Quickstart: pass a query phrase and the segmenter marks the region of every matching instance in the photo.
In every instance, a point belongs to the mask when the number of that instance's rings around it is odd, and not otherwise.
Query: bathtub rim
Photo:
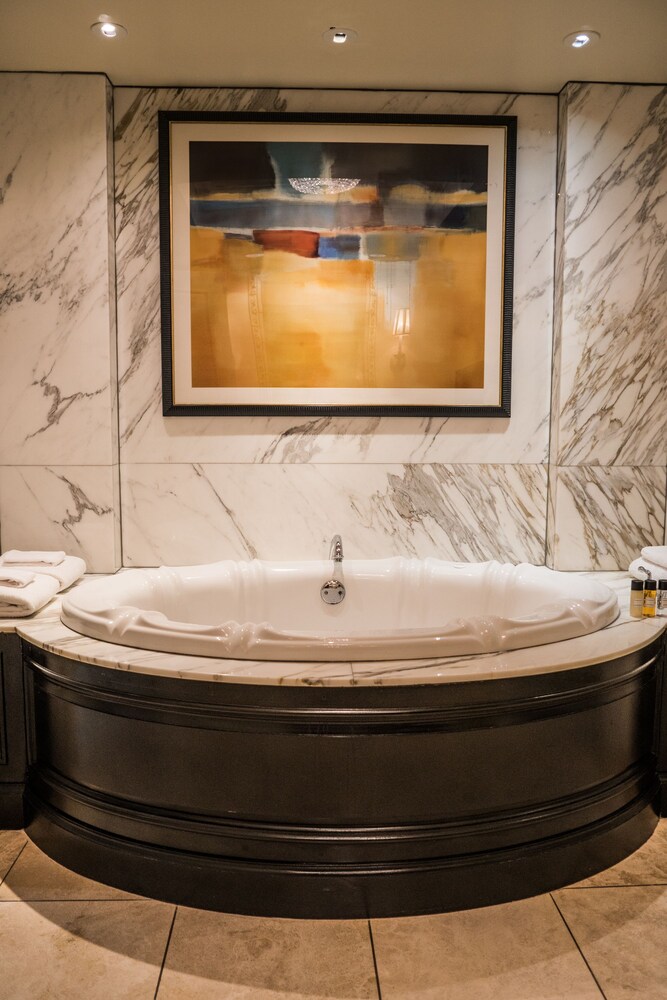
[[[634,652],[649,644],[667,628],[667,618],[633,620],[627,613],[630,576],[626,572],[581,573],[586,578],[598,579],[615,589],[621,605],[621,617],[610,626],[589,635],[537,647],[484,657],[471,657],[456,661],[439,660],[375,662],[373,675],[365,675],[357,663],[333,664],[341,669],[332,675],[331,664],[301,663],[297,673],[288,671],[284,663],[238,661],[174,654],[161,654],[86,638],[60,622],[60,594],[35,616],[19,619],[0,619],[0,633],[13,633],[38,647],[73,660],[91,662],[111,670],[127,671],[155,676],[181,677],[191,681],[214,681],[221,684],[243,684],[321,687],[409,686],[497,679],[499,673],[507,677],[557,672]],[[267,670],[278,665],[279,670]],[[87,577],[100,579],[103,575]]]
[[[94,664],[105,669],[155,677],[173,678],[199,683],[213,682],[223,685],[344,688],[379,687],[404,687],[485,681],[555,673],[587,667],[603,660],[637,652],[655,641],[667,627],[667,620],[620,621],[589,635],[500,654],[425,660],[358,663],[293,663],[298,672],[290,671],[290,662],[266,661],[237,661],[181,654],[163,654],[105,642],[82,636],[55,619],[21,623],[3,629],[4,633],[12,632],[36,647],[74,661]]]
[[[560,594],[558,584],[569,578],[567,573],[528,563],[504,563],[494,560],[467,563],[430,557],[422,559],[395,556],[378,559],[345,560],[348,574],[365,573],[376,568],[381,579],[383,570],[396,569],[399,587],[405,583],[403,576],[417,566],[441,568],[444,577],[462,570],[468,583],[477,576],[480,589],[486,587],[495,576],[502,585],[529,589],[544,579],[555,593],[528,614],[472,614],[465,618],[453,617],[439,626],[342,632],[286,628],[264,621],[230,621],[200,625],[168,617],[167,613],[122,601],[123,574],[78,587],[63,597],[60,616],[63,624],[85,637],[157,653],[257,662],[356,662],[381,663],[408,659],[422,660],[496,655],[591,635],[614,623],[621,614],[616,593],[599,580],[587,578],[589,596],[584,596],[584,582],[580,576],[569,576],[573,593]],[[270,578],[277,568],[305,569],[324,581],[331,572],[331,562],[319,560],[281,561],[257,560],[227,560],[194,566],[141,568],[126,571],[134,577],[129,583],[142,582],[155,588],[188,588],[187,573],[194,571],[199,578],[213,577],[228,567],[241,566]],[[100,609],[97,594],[107,587],[117,603]]]

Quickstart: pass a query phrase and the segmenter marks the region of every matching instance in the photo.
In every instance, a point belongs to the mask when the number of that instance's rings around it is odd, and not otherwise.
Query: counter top
[[[583,574],[608,586],[617,593],[621,612],[615,622],[600,631],[574,639],[507,652],[433,659],[350,662],[292,662],[237,660],[154,652],[91,639],[75,632],[60,622],[60,595],[30,618],[0,619],[0,633],[15,633],[36,646],[68,658],[115,669],[195,680],[260,684],[340,686],[371,685],[400,685],[457,682],[558,671],[618,657],[646,646],[667,627],[667,617],[637,620],[629,617],[629,574],[617,572]]]

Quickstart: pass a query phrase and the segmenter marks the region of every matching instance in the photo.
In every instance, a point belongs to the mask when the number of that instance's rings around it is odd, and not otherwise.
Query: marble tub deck
[[[620,656],[645,646],[667,626],[667,618],[635,620],[629,616],[629,576],[625,572],[582,574],[610,586],[619,598],[620,614],[616,621],[600,631],[574,639],[503,653],[432,659],[355,662],[291,662],[239,660],[183,655],[143,650],[88,638],[73,631],[60,621],[60,595],[30,618],[0,620],[0,632],[13,632],[45,650],[70,658],[109,668],[197,680],[261,684],[342,686],[419,684],[492,679],[497,677],[557,671]]]

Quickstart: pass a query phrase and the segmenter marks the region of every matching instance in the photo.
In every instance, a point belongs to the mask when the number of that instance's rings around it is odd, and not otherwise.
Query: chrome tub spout
[[[346,590],[342,580],[334,576],[323,584],[320,591],[322,600],[327,604],[332,605],[339,604],[345,598]],[[336,565],[340,566],[342,571],[343,553],[343,549],[342,540],[340,534],[335,534],[332,539],[330,549],[330,558],[334,564],[334,573],[336,573]]]
[[[343,559],[343,547],[341,535],[337,534],[333,536],[330,548],[330,559],[332,559],[334,563],[342,563]]]

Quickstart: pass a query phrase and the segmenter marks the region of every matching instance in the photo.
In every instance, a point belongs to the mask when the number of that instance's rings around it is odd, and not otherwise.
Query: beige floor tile
[[[157,1000],[214,1000],[327,1000],[375,1000],[377,994],[368,927],[366,921],[314,921],[255,918],[179,908],[176,918]]]
[[[552,894],[608,1000],[663,1000],[667,995],[667,887],[612,887],[586,890],[578,889],[565,889]]]
[[[576,884],[582,887],[632,885],[667,884],[667,819],[661,819],[651,838],[635,852],[616,865]]]
[[[153,1000],[174,908],[167,904],[145,901],[68,901],[45,903],[0,902],[0,1000]]]
[[[111,899],[135,899],[139,897],[83,877],[58,864],[37,848],[32,842],[28,841],[20,856],[5,879],[0,885],[0,900],[11,900],[34,901],[38,900]]]
[[[383,1000],[563,1000],[601,1000],[601,995],[551,899],[547,895],[508,904],[473,910],[423,917],[371,921]]]
[[[14,863],[27,841],[26,834],[22,831],[0,831],[0,881],[1,883],[8,871]]]

